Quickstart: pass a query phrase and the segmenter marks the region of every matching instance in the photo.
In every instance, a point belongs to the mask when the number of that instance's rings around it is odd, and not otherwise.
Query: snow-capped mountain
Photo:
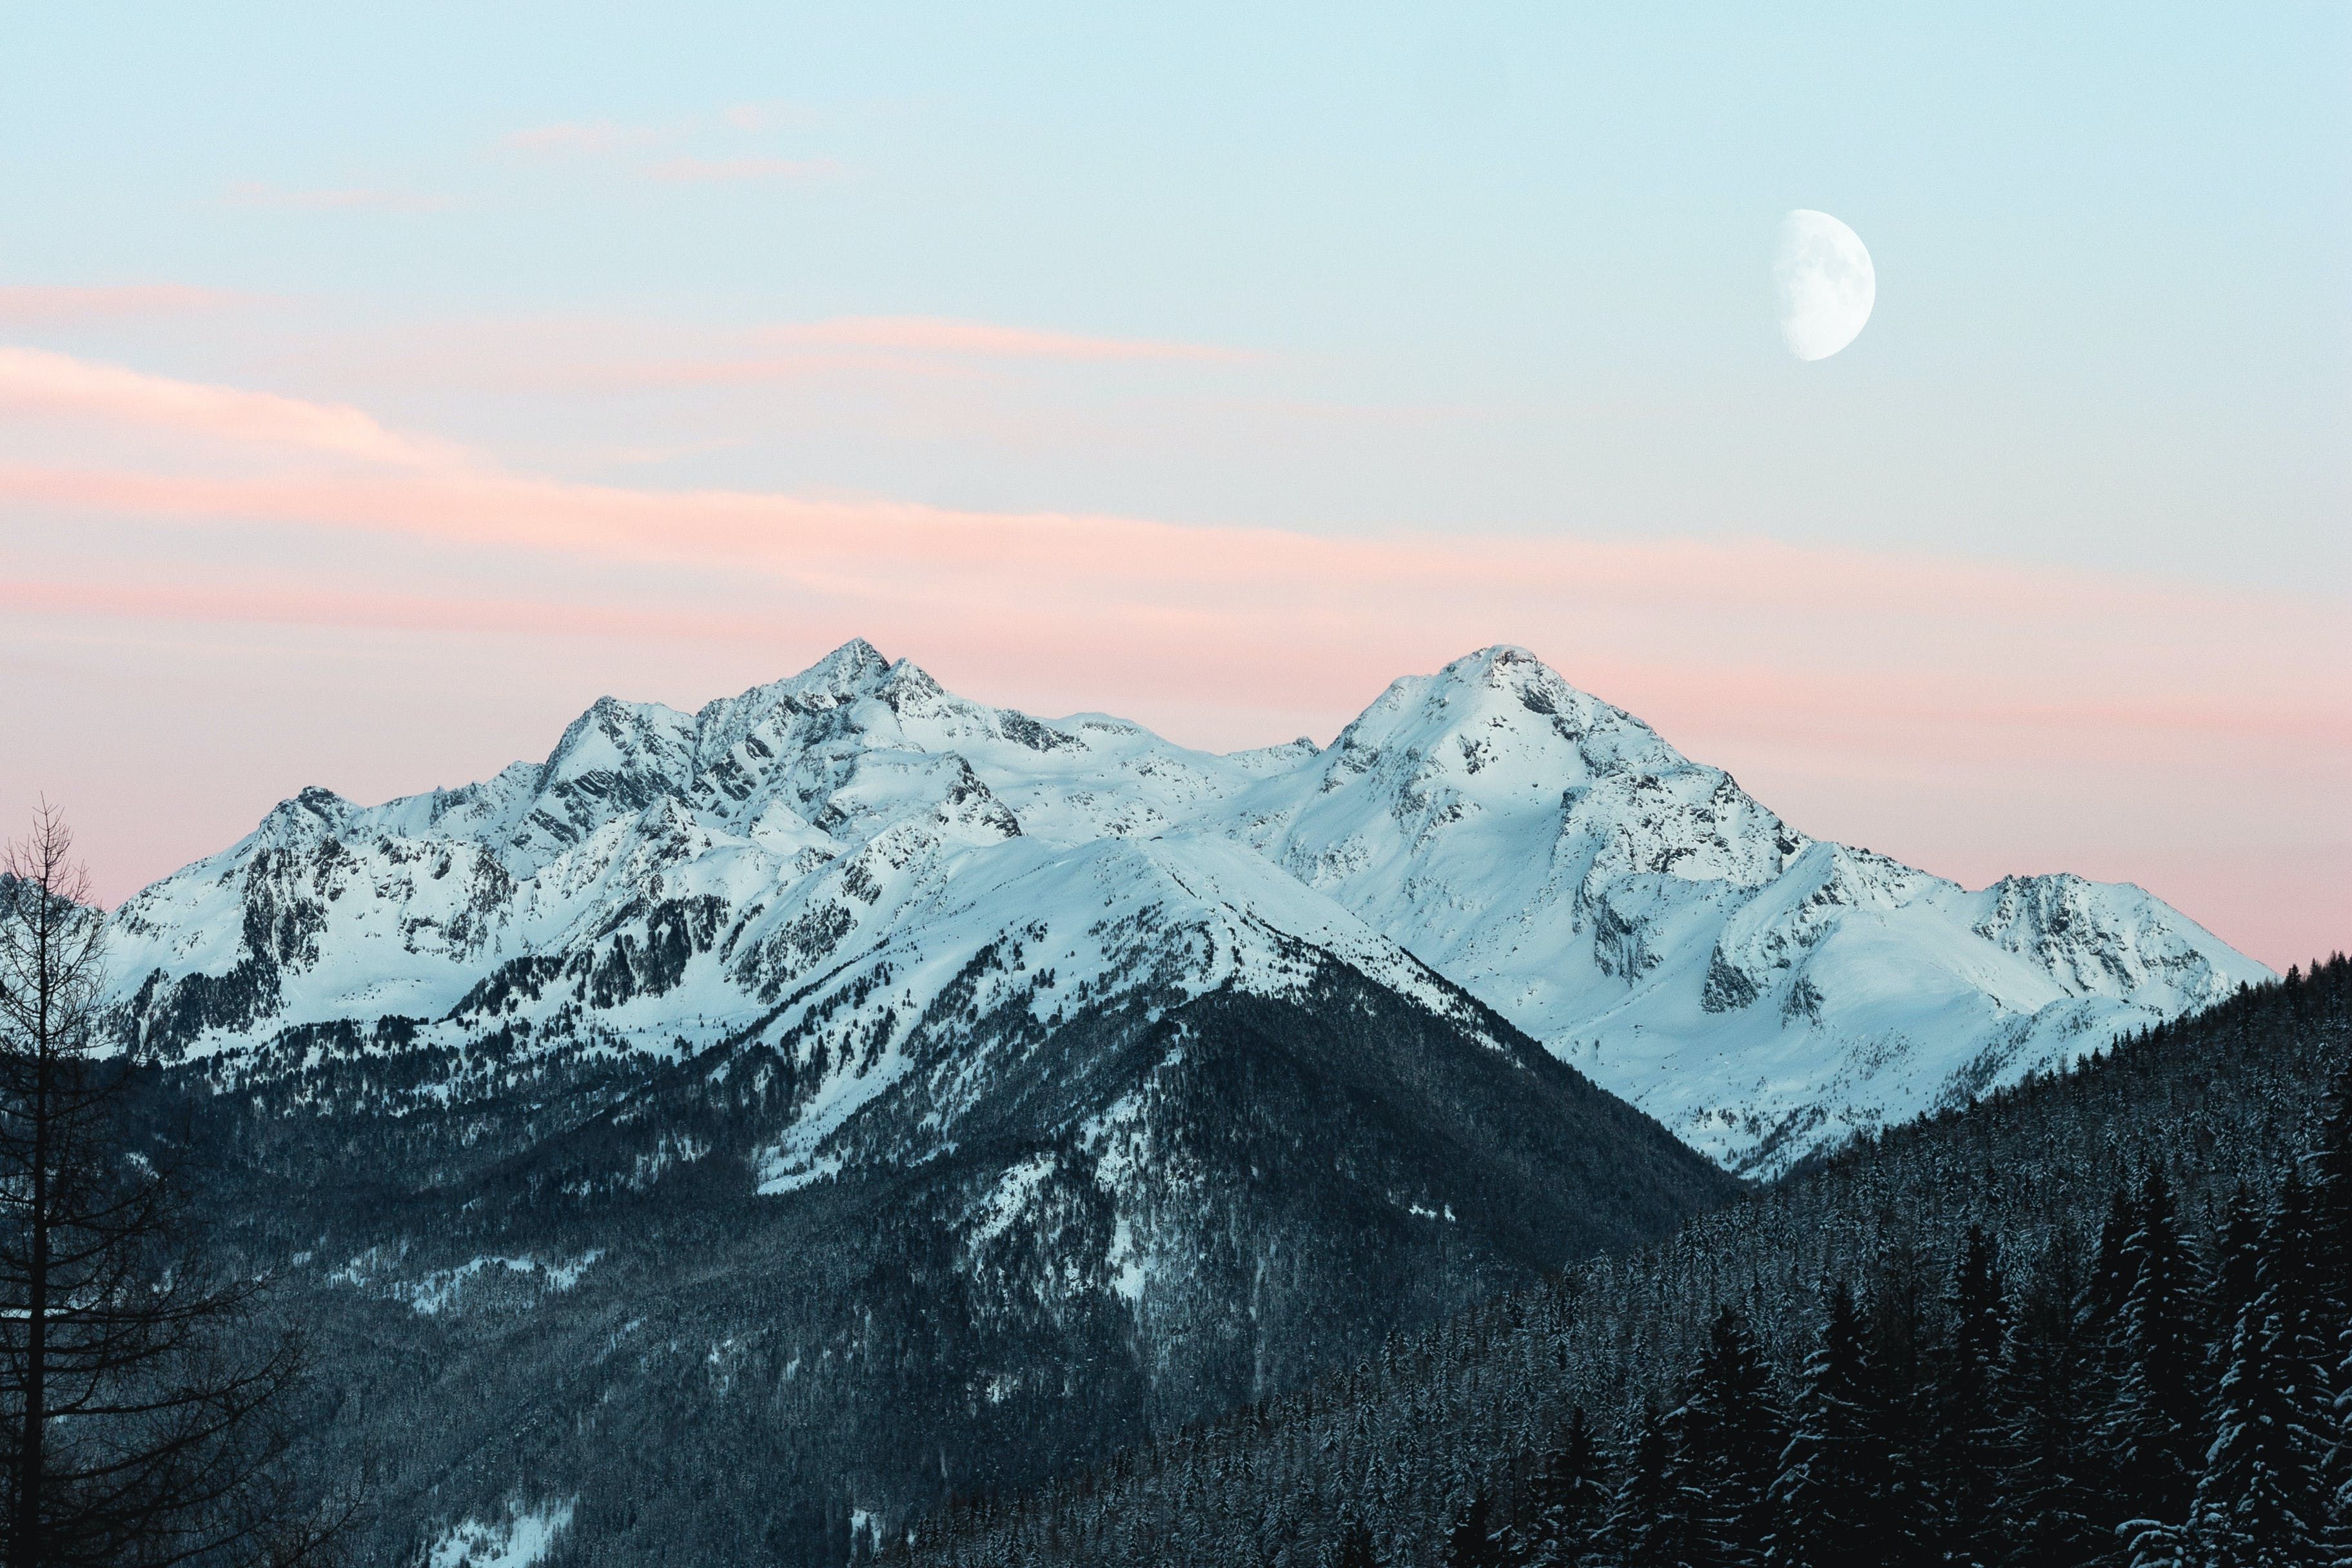
[[[1686,760],[1638,719],[1574,689],[1521,649],[1495,647],[1392,686],[1327,748],[1306,742],[1221,757],[1172,745],[1131,722],[1094,714],[1047,722],[952,696],[916,668],[854,641],[802,674],[688,713],[604,699],[572,724],[542,763],[516,763],[487,782],[364,808],[314,788],[278,806],[247,839],[141,892],[114,916],[125,1018],[166,1056],[277,1061],[320,1029],[393,1021],[411,1049],[436,1051],[450,1082],[542,1051],[676,1060],[730,1039],[784,1038],[819,1077],[762,1159],[762,1185],[778,1193],[841,1167],[862,1109],[916,1069],[984,1076],[985,1061],[940,1058],[940,1040],[979,1017],[1024,1016],[1039,1032],[1117,996],[1291,995],[1328,961],[1484,1038],[1483,1004],[1734,1171],[1769,1173],[1822,1143],[2075,1057],[2117,1032],[2197,1007],[2268,973],[2139,889],[2062,877],[2016,878],[1979,891],[1796,831],[1718,771]],[[953,1094],[890,1157],[918,1161],[956,1139]],[[400,1093],[446,1098],[449,1081],[416,1080]]]
[[[1398,680],[1328,748],[1235,799],[1229,827],[1733,1171],[1769,1175],[1814,1148],[2073,1059],[2125,1031],[2201,1007],[2270,973],[2142,889],[2063,875],[2010,879],[1977,892],[1865,850],[1808,837],[1758,802],[1723,771],[1689,761],[1633,716],[1574,689],[1523,649],[1497,647],[1456,661],[1433,677]]]

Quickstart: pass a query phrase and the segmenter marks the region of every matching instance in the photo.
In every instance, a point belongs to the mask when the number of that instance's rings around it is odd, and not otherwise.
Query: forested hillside
[[[1643,1252],[1602,1259],[1387,1346],[1355,1370],[1103,1464],[1016,1506],[976,1499],[895,1550],[931,1568],[1038,1564],[2315,1564],[2351,1560],[2352,1409],[2352,965],[2341,957],[2123,1042],[2090,1062],[1856,1144]]]
[[[348,1031],[183,1068],[173,1079],[220,1165],[214,1205],[254,1268],[281,1275],[280,1307],[308,1331],[331,1408],[328,1462],[373,1473],[376,1510],[353,1555],[390,1564],[551,1532],[559,1564],[834,1564],[961,1491],[1018,1492],[1077,1465],[1358,1362],[1393,1332],[1424,1326],[1594,1252],[1637,1247],[1738,1195],[1739,1184],[1497,1019],[1476,1037],[1327,956],[1297,950],[1296,998],[1160,988],[1042,1025],[1022,998],[990,1012],[964,1004],[856,1123],[858,1160],[789,1192],[762,1191],[761,1152],[806,1107],[827,1071],[762,1029],[683,1061],[625,1073],[593,1053],[482,1058],[432,1114],[382,1110],[384,1095],[441,1068],[429,1046]],[[936,1158],[891,1159],[951,1116],[956,1139]]]

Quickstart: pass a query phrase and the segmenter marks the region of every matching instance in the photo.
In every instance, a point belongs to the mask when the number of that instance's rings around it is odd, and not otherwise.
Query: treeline
[[[1638,1568],[1946,1564],[2032,1568],[2313,1568],[2352,1562],[2352,971],[2341,955],[2188,1020],[2124,1041],[2073,1073],[2039,1079],[1857,1146],[1646,1253],[1602,1262],[1386,1348],[1370,1365],[1092,1469],[1017,1506],[975,1499],[893,1550],[935,1568],[1151,1563],[1367,1568],[1384,1563]]]

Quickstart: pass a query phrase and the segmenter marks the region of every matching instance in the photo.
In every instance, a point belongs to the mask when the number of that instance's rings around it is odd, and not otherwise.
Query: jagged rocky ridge
[[[688,713],[604,699],[571,726],[548,758],[468,786],[362,808],[317,788],[280,805],[247,840],[138,894],[114,917],[125,1026],[164,1058],[205,1060],[224,1081],[316,1072],[340,1039],[383,1110],[447,1102],[526,1061],[669,1063],[752,1035],[789,1043],[795,1116],[756,1157],[761,1189],[781,1194],[885,1152],[859,1117],[911,1073],[929,1071],[939,1114],[886,1142],[902,1165],[953,1146],[958,1105],[992,1069],[950,1044],[969,1016],[1021,1014],[1036,1032],[1120,996],[1293,995],[1313,964],[1333,961],[1481,1038],[1493,1036],[1473,998],[1735,1172],[1767,1175],[1846,1137],[2072,1060],[2118,1033],[2201,1007],[2268,973],[2140,889],[2059,876],[2013,878],[1976,892],[1872,853],[1808,837],[1632,716],[1573,688],[1523,650],[1497,647],[1393,685],[1327,748],[1307,742],[1224,756],[1190,751],[1100,714],[1046,722],[954,697],[913,666],[855,641],[802,674]]]

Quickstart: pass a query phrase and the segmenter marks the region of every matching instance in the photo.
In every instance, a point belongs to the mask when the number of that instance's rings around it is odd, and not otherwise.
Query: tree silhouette
[[[60,813],[44,803],[29,835],[0,858],[0,1438],[1,1544],[8,1568],[173,1568],[179,1564],[289,1563],[317,1559],[337,1531],[304,1505],[289,1463],[294,1438],[284,1415],[302,1363],[292,1337],[256,1335],[249,1318],[260,1284],[233,1276],[203,1253],[168,1147],[136,1131],[142,1074],[125,1054],[108,1052],[102,1035],[104,929]]]

